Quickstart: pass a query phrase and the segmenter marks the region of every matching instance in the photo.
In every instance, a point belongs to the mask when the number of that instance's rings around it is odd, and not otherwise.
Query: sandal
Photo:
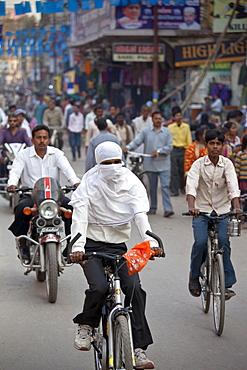
[[[201,294],[201,286],[199,282],[199,278],[191,278],[190,276],[189,283],[189,288],[190,294],[194,297],[199,297]]]
[[[237,294],[234,292],[234,291],[227,288],[225,290],[225,299],[226,301],[230,299],[231,298]]]

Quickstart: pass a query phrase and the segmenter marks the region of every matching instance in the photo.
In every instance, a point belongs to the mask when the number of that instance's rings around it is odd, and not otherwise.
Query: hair
[[[157,111],[152,112],[152,117],[153,119],[154,115],[158,115],[156,114],[162,115],[161,112],[156,110]]]
[[[35,136],[35,133],[41,130],[44,130],[48,132],[49,139],[51,136],[51,132],[48,126],[41,124],[43,125],[38,125],[33,128],[32,133],[32,138],[36,137]]]
[[[209,118],[207,113],[203,113],[201,116],[201,125],[208,125],[209,123]]]
[[[243,113],[239,110],[235,110],[228,112],[226,119],[229,120],[232,118],[234,118],[238,116],[243,116]]]
[[[207,131],[205,135],[205,142],[207,143],[212,140],[217,138],[222,144],[223,144],[225,140],[224,135],[221,130],[220,130],[216,128],[217,129],[212,129]]]
[[[124,118],[124,113],[120,112],[116,115],[116,118],[120,117],[118,116],[123,116]]]
[[[8,109],[10,110],[11,109],[15,108],[16,110],[17,106],[14,104],[12,105],[10,105]]]
[[[181,113],[182,112],[179,106],[174,106],[172,109],[172,113],[173,117],[178,113]]]
[[[203,136],[204,132],[208,130],[208,126],[204,125],[201,126],[195,130],[195,140],[198,141],[199,141],[202,136]]]
[[[233,122],[229,121],[225,123],[224,126],[225,127],[229,130],[230,130],[230,129],[233,125],[237,125]]]
[[[13,113],[10,113],[8,116],[8,121],[9,119],[10,118],[16,118],[17,120],[17,115]]]
[[[242,139],[242,150],[246,149],[247,147],[247,135],[244,135]]]
[[[55,105],[56,105],[56,100],[54,99],[52,99],[48,102],[49,104],[52,103]]]
[[[98,109],[102,109],[104,108],[100,105],[96,105],[94,108],[94,114]]]
[[[107,122],[105,117],[100,117],[96,119],[95,122],[99,130],[101,131],[107,128]]]

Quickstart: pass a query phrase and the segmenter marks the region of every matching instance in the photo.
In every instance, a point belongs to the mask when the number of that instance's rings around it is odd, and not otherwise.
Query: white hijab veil
[[[88,208],[89,223],[105,226],[126,224],[132,220],[136,214],[144,212],[146,213],[149,209],[149,203],[145,187],[137,177],[131,171],[119,164],[103,165],[99,163],[111,159],[122,159],[122,151],[119,145],[113,142],[107,141],[98,145],[95,151],[96,165],[83,176],[81,183],[73,194],[70,204],[74,207],[79,207],[86,204]]]

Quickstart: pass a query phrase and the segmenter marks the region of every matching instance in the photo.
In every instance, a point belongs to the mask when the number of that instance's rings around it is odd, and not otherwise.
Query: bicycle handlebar
[[[211,219],[212,220],[222,220],[229,217],[234,216],[240,215],[242,216],[247,214],[246,212],[229,212],[228,214],[217,216],[210,216],[208,212],[199,212],[198,215],[208,215],[207,217]],[[189,212],[182,213],[183,216],[193,216],[193,214],[192,213],[188,211]]]
[[[139,152],[128,151],[127,153],[131,155],[139,156],[146,157],[151,157],[151,154],[137,153]]]
[[[111,259],[116,259],[120,257],[122,257],[121,256],[113,254],[107,254],[95,252],[90,253],[85,254],[84,253],[83,260],[88,259],[94,257],[99,257]],[[159,246],[163,251],[163,252],[160,257],[163,257],[163,259],[166,255],[164,251],[164,247],[161,238],[152,232],[148,230],[147,229],[146,234],[150,236],[158,242]],[[77,233],[77,234],[70,242],[68,246],[67,254],[68,256],[68,263],[70,263],[70,255],[72,247],[81,236],[81,233]]]

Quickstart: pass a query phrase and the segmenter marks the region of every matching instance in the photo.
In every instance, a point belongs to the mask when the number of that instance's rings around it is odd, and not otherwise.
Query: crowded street
[[[142,284],[147,293],[147,316],[155,343],[147,349],[148,356],[155,362],[155,368],[159,370],[171,370],[194,369],[210,370],[214,369],[237,370],[246,370],[246,334],[247,330],[246,313],[247,298],[245,293],[247,281],[246,230],[242,230],[242,236],[231,238],[232,248],[232,258],[236,271],[238,281],[235,286],[236,296],[226,303],[226,312],[224,332],[220,338],[215,334],[213,322],[212,306],[207,315],[203,313],[200,298],[193,298],[188,292],[188,279],[190,252],[193,239],[190,217],[182,217],[182,212],[188,210],[184,195],[172,198],[175,215],[164,219],[161,205],[159,188],[159,206],[156,214],[148,216],[154,232],[163,239],[167,258],[150,261],[141,273]],[[31,370],[35,369],[88,370],[93,369],[93,350],[86,352],[76,351],[73,346],[75,326],[71,320],[81,308],[86,287],[86,281],[79,266],[66,267],[59,279],[58,299],[55,304],[48,303],[46,293],[45,284],[37,280],[34,271],[24,277],[24,269],[18,261],[14,238],[8,229],[13,219],[13,213],[7,201],[0,197],[0,212],[1,216],[0,235],[1,315],[1,345],[0,366],[1,370]],[[76,173],[80,179],[84,171],[84,154],[82,158],[72,163]],[[129,248],[140,241],[139,234],[134,226],[131,239],[128,244]],[[65,145],[64,150],[67,157],[71,158],[69,147]]]

